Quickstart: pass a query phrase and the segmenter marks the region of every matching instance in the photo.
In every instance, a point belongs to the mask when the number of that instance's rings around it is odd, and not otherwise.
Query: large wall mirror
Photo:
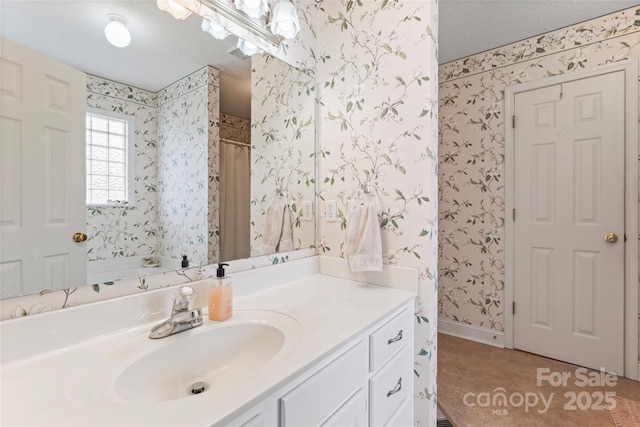
[[[184,256],[191,266],[315,247],[314,200],[315,196],[315,81],[311,76],[267,54],[246,57],[236,48],[237,38],[218,40],[202,30],[202,18],[194,14],[181,21],[158,9],[155,1],[130,0],[106,1],[2,1],[0,35],[2,39],[2,125],[0,230],[1,236],[0,266],[2,299],[88,284],[102,283],[181,268]],[[111,20],[122,21],[132,35],[128,47],[115,47],[106,40],[103,29]],[[32,69],[43,76],[37,84]]]

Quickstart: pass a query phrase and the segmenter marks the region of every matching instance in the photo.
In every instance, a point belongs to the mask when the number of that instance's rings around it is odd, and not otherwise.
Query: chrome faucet
[[[193,301],[194,291],[190,286],[181,286],[173,299],[171,317],[167,320],[153,327],[149,335],[150,338],[155,339],[163,338],[190,329],[203,325],[202,312],[200,308],[192,309],[191,305]]]

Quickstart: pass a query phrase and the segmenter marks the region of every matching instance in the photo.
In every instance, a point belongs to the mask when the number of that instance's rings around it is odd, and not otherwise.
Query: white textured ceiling
[[[558,29],[640,4],[639,0],[439,0],[439,63],[441,64]]]

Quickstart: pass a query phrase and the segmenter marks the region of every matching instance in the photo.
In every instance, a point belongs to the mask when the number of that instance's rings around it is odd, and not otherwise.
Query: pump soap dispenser
[[[223,321],[231,317],[233,308],[233,289],[231,285],[231,281],[227,278],[225,278],[225,271],[224,267],[229,265],[225,263],[218,263],[218,267],[216,273],[216,278],[213,284],[210,288],[208,294],[209,305],[208,310],[208,316],[210,320]]]

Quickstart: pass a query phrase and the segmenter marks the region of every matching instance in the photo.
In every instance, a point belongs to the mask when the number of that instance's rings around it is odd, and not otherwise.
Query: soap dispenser
[[[216,271],[216,279],[213,280],[213,285],[209,288],[208,295],[208,316],[210,320],[223,321],[231,317],[233,308],[233,290],[230,279],[225,276],[225,271],[224,267],[229,265],[225,263],[218,263],[218,267]]]

